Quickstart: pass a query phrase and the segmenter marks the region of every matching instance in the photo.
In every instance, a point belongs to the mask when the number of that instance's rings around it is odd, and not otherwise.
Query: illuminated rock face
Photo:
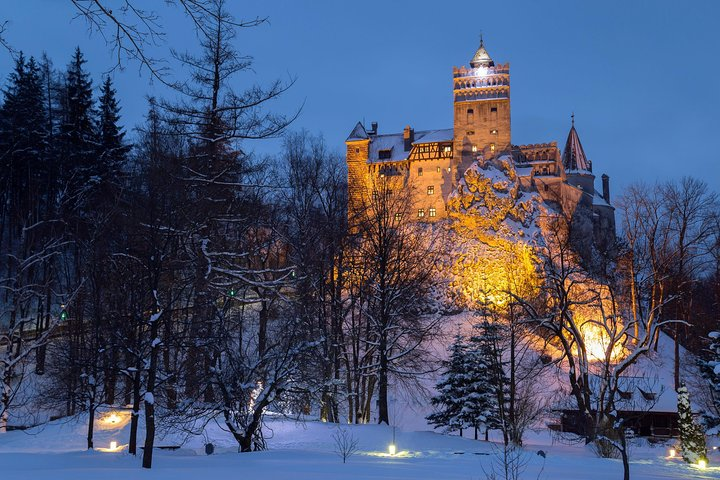
[[[587,235],[591,243],[603,249],[611,244],[615,236],[614,210],[609,198],[609,178],[604,177],[602,193],[595,190],[592,163],[583,151],[574,121],[562,156],[556,142],[513,146],[511,132],[510,81],[510,64],[496,64],[482,42],[467,66],[453,67],[453,124],[451,129],[416,131],[409,125],[400,133],[381,134],[375,122],[370,129],[358,122],[345,141],[351,211],[360,204],[360,192],[371,189],[379,178],[392,176],[413,192],[414,204],[413,216],[419,221],[432,222],[448,217],[449,201],[467,171],[475,162],[508,157],[515,168],[515,175],[522,189],[536,192],[544,202],[560,206],[566,214],[586,216],[589,223]]]

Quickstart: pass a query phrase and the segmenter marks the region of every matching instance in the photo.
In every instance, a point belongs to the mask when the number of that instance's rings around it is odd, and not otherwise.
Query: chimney
[[[405,127],[403,135],[404,143],[404,151],[410,151],[412,147],[412,143],[414,142],[414,129],[412,129],[409,125]]]
[[[371,129],[368,133],[372,135],[377,135],[378,131],[378,123],[376,122],[371,122]]]
[[[601,178],[602,178],[602,183],[603,197],[608,204],[610,204],[610,193],[609,180],[609,176],[605,174],[603,174]]]

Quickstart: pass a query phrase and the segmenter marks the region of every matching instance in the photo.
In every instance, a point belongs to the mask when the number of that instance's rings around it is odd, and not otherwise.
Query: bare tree
[[[430,225],[412,221],[413,203],[413,189],[403,179],[393,175],[381,175],[369,184],[360,204],[350,214],[350,231],[354,232],[353,275],[358,283],[357,316],[351,316],[355,333],[353,359],[354,393],[360,401],[363,392],[366,406],[374,395],[375,378],[377,382],[378,422],[389,424],[388,389],[391,375],[397,380],[411,380],[424,369],[422,365],[427,341],[435,335],[439,319],[434,294],[436,266],[440,253],[437,242],[440,233]],[[370,408],[365,408],[365,422]]]

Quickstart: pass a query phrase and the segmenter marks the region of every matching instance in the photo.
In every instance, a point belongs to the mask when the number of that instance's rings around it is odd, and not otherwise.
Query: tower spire
[[[488,53],[484,46],[484,41],[482,31],[480,34],[480,44],[471,61],[470,60],[470,64],[473,68],[494,66],[494,62]]]

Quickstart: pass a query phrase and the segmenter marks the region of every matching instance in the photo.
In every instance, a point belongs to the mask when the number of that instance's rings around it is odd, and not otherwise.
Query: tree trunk
[[[151,322],[151,329],[150,338],[153,338],[150,356],[150,363],[147,378],[147,386],[144,405],[145,411],[145,419],[146,431],[142,464],[143,468],[151,468],[152,464],[155,430],[155,425],[154,408],[155,402],[154,393],[157,374],[158,352],[160,345],[157,341],[159,317]]]
[[[90,450],[94,449],[94,443],[93,439],[94,433],[94,419],[96,408],[94,402],[90,401],[88,412],[89,417],[88,419],[87,442],[87,449]]]
[[[384,331],[381,333],[379,345],[379,352],[380,358],[378,376],[378,423],[384,423],[389,425],[388,391],[388,368],[387,345],[386,335]]]
[[[131,419],[129,446],[128,452],[133,455],[136,455],[137,451],[137,435],[139,418],[140,400],[140,379],[141,371],[138,367],[133,380],[133,403]]]

